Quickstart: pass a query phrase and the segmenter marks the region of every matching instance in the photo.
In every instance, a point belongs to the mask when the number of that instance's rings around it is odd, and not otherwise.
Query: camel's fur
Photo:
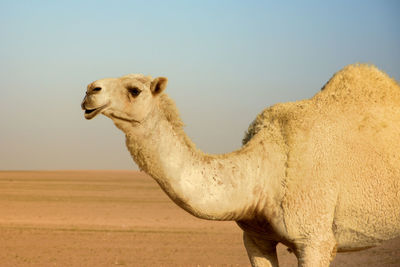
[[[253,266],[277,266],[276,245],[280,242],[291,248],[299,259],[299,266],[327,266],[337,251],[357,250],[377,245],[382,241],[398,236],[400,231],[400,87],[396,82],[372,66],[364,65],[351,65],[340,71],[311,99],[290,103],[278,104],[263,111],[249,127],[240,150],[225,155],[207,155],[197,149],[183,131],[183,124],[173,101],[160,90],[154,90],[149,88],[166,88],[166,78],[156,79],[141,75],[130,75],[115,79],[103,79],[90,84],[82,108],[87,109],[103,107],[97,111],[111,118],[119,129],[125,131],[127,147],[140,168],[153,176],[170,198],[183,208],[197,217],[216,220],[235,220],[244,232],[244,242]],[[140,89],[142,94],[133,97],[126,92],[133,86]],[[94,112],[85,116],[89,119],[98,114]]]

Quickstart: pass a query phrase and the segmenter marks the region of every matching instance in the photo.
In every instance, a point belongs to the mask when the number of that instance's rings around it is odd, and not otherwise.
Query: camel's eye
[[[141,90],[136,87],[129,87],[128,90],[130,94],[134,97],[137,97],[141,92]]]

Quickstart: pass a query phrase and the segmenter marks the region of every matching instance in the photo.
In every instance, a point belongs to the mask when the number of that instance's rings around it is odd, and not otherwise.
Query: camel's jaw
[[[84,108],[85,112],[84,113],[84,117],[88,120],[92,119],[106,109],[109,105],[109,103],[106,104],[97,108],[91,109]]]

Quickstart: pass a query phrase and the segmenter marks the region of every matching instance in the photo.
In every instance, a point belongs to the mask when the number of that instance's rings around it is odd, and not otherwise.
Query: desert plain
[[[152,179],[142,172],[132,171],[0,171],[0,266],[250,266],[242,240],[242,232],[234,222],[219,222],[202,220],[194,217],[181,209],[170,200]],[[357,252],[338,254],[331,266],[400,266],[400,238],[383,242],[381,246]],[[297,266],[296,257],[283,246],[278,245],[278,255],[281,266]]]

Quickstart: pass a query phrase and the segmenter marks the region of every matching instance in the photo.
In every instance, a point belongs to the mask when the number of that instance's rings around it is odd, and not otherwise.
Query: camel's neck
[[[247,146],[240,150],[229,154],[216,156],[204,154],[192,146],[182,131],[176,131],[169,121],[156,114],[147,125],[136,126],[129,129],[125,129],[127,146],[134,159],[141,169],[153,177],[174,202],[195,216],[207,219],[224,220],[237,220],[244,219],[271,201],[276,197],[273,193],[280,183],[278,177],[282,169],[280,156],[275,156],[273,151],[266,151],[268,147],[263,143],[251,147]]]

